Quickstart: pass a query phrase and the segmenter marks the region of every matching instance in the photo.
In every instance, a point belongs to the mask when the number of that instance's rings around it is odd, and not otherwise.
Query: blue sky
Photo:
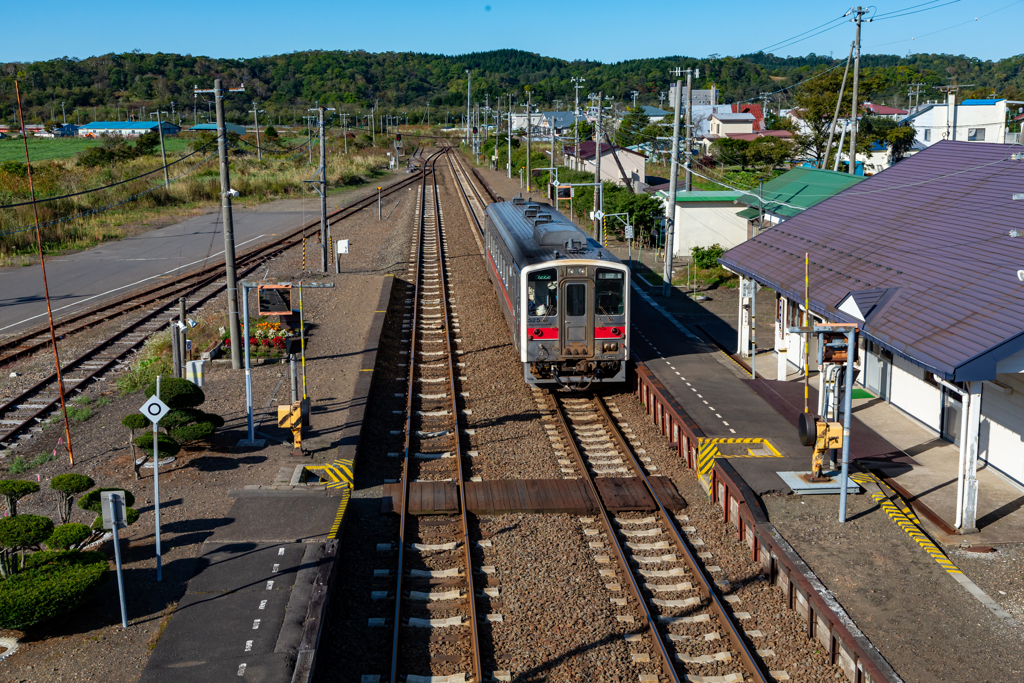
[[[455,54],[501,48],[516,48],[564,59],[590,59],[606,62],[678,54],[697,57],[751,53],[793,37],[802,39],[768,50],[780,55],[846,54],[854,32],[852,23],[838,20],[851,6],[836,0],[761,1],[640,3],[606,0],[528,3],[505,0],[454,0],[438,3],[392,0],[385,2],[284,3],[255,0],[240,4],[214,4],[192,0],[172,3],[49,0],[39,13],[6,16],[18,26],[9,26],[0,45],[0,62],[39,60],[65,56],[82,58],[115,51],[172,52],[219,57],[251,57],[311,49],[421,52]],[[863,25],[864,52],[902,54],[909,52],[952,53],[993,60],[1024,52],[1021,30],[1024,21],[1024,0],[889,0],[873,9],[879,20]],[[212,7],[225,7],[224,29],[215,36]],[[670,38],[664,28],[670,25],[678,28]],[[152,9],[163,14],[154,19]]]

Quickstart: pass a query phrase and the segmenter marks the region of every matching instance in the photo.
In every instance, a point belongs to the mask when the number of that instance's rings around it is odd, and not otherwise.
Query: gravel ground
[[[161,523],[164,581],[156,585],[153,531],[152,482],[147,473],[140,482],[134,480],[127,431],[120,424],[121,417],[137,409],[144,399],[140,394],[118,396],[112,378],[87,388],[94,414],[89,420],[71,425],[77,465],[72,469],[64,458],[55,460],[17,476],[24,479],[40,479],[42,491],[20,501],[18,512],[53,515],[55,501],[46,482],[54,476],[72,470],[90,475],[100,486],[120,486],[134,492],[141,519],[129,529],[130,543],[123,557],[130,629],[121,630],[116,583],[111,577],[97,596],[61,621],[31,629],[28,633],[0,631],[0,635],[22,638],[19,652],[0,663],[0,681],[43,682],[76,680],[126,682],[137,680],[169,616],[195,570],[204,540],[223,523],[232,502],[226,491],[252,484],[272,485],[281,466],[294,465],[289,446],[271,441],[260,451],[238,451],[234,445],[245,435],[244,384],[242,375],[221,362],[207,365],[204,409],[224,416],[227,425],[207,445],[183,451],[174,464],[161,469]],[[303,303],[309,336],[307,363],[308,394],[313,398],[312,429],[305,443],[317,461],[333,459],[337,429],[344,423],[365,344],[366,331],[380,293],[382,276],[402,267],[407,256],[409,201],[402,201],[389,219],[380,223],[372,210],[362,212],[334,227],[335,237],[352,239],[352,250],[343,263],[346,274],[321,278],[336,283],[336,290],[307,290]],[[273,415],[263,416],[263,407],[290,400],[286,364],[261,364],[253,367],[254,402],[261,431],[280,438]],[[260,275],[270,281],[301,278],[301,249],[296,248],[271,261]],[[40,433],[24,450],[27,455],[53,451],[64,429],[57,424]],[[222,297],[207,305],[204,315],[221,315],[227,306]],[[92,522],[92,517],[75,507],[73,521]],[[45,353],[29,361],[45,363]],[[87,334],[99,336],[99,328]]]

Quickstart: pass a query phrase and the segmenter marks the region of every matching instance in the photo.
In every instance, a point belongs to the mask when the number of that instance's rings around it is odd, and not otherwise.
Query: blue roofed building
[[[117,121],[113,122],[92,122],[79,127],[77,133],[78,137],[93,138],[105,135],[111,136],[136,137],[152,131],[157,131],[157,122],[130,121],[124,122]],[[167,121],[162,121],[160,125],[162,126],[164,135],[175,135],[181,131],[181,127]]]
[[[916,130],[915,142],[927,147],[944,140],[1010,144],[1019,142],[1019,133],[1013,132],[1008,113],[1017,111],[1024,103],[1001,98],[981,99],[968,99],[956,104],[955,94],[951,92],[945,101],[936,101],[923,104],[901,121],[901,125],[912,125]]]

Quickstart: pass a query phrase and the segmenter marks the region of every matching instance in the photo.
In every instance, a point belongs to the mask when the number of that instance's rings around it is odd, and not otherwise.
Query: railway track
[[[186,311],[196,311],[224,290],[223,264],[217,264],[184,274],[170,286],[166,283],[148,288],[55,321],[55,330],[59,339],[64,340],[104,323],[120,321],[117,328],[79,356],[61,363],[66,396],[74,394],[111,371],[125,366],[126,360],[154,333],[160,330],[176,312],[179,298],[186,298]],[[56,372],[49,375],[0,405],[0,453],[43,428],[60,403]],[[304,237],[320,225],[316,219],[271,241],[242,252],[236,259],[237,277],[241,279],[275,256],[302,243]],[[41,350],[50,344],[49,327],[43,327],[0,340],[0,368]],[[332,226],[378,201],[375,194],[334,211],[327,216]],[[415,175],[388,186],[381,196],[387,196],[417,182],[420,176]]]
[[[594,539],[590,546],[601,553],[596,556],[613,604],[619,609],[618,620],[636,624],[636,630],[625,638],[631,643],[632,659],[640,666],[651,661],[648,673],[641,674],[641,681],[671,680],[755,681],[765,683],[773,679],[748,644],[737,613],[733,611],[734,597],[727,595],[728,582],[716,582],[704,560],[712,561],[712,554],[688,537],[687,516],[669,512],[662,490],[649,473],[657,470],[641,450],[633,448],[614,407],[609,408],[598,395],[565,394],[535,389],[535,398],[550,431],[560,434],[568,456],[560,461],[569,476],[581,476],[587,481],[594,499],[601,501],[597,516],[581,518],[585,534]],[[655,512],[610,512],[606,497],[617,479],[639,479],[656,506]]]
[[[468,680],[483,681],[479,626],[482,619],[477,606],[477,587],[486,582],[475,575],[473,549],[490,541],[472,541],[465,502],[463,452],[460,441],[461,385],[458,357],[460,326],[457,310],[450,296],[446,237],[435,174],[429,173],[446,151],[430,156],[423,168],[417,231],[413,254],[415,287],[403,321],[403,343],[409,343],[406,384],[401,472],[400,521],[393,589],[387,597],[394,600],[390,681],[428,681],[430,676],[444,675],[449,683]],[[456,482],[453,514],[427,519],[409,514],[410,482]],[[488,588],[483,596],[492,598],[496,590]]]

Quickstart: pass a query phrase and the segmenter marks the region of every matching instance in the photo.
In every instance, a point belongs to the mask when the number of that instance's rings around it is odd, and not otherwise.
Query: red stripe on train
[[[527,327],[529,339],[531,340],[538,339],[552,339],[557,340],[559,337],[558,328]]]
[[[619,339],[623,338],[624,330],[622,327],[596,327],[594,330],[594,339]]]

